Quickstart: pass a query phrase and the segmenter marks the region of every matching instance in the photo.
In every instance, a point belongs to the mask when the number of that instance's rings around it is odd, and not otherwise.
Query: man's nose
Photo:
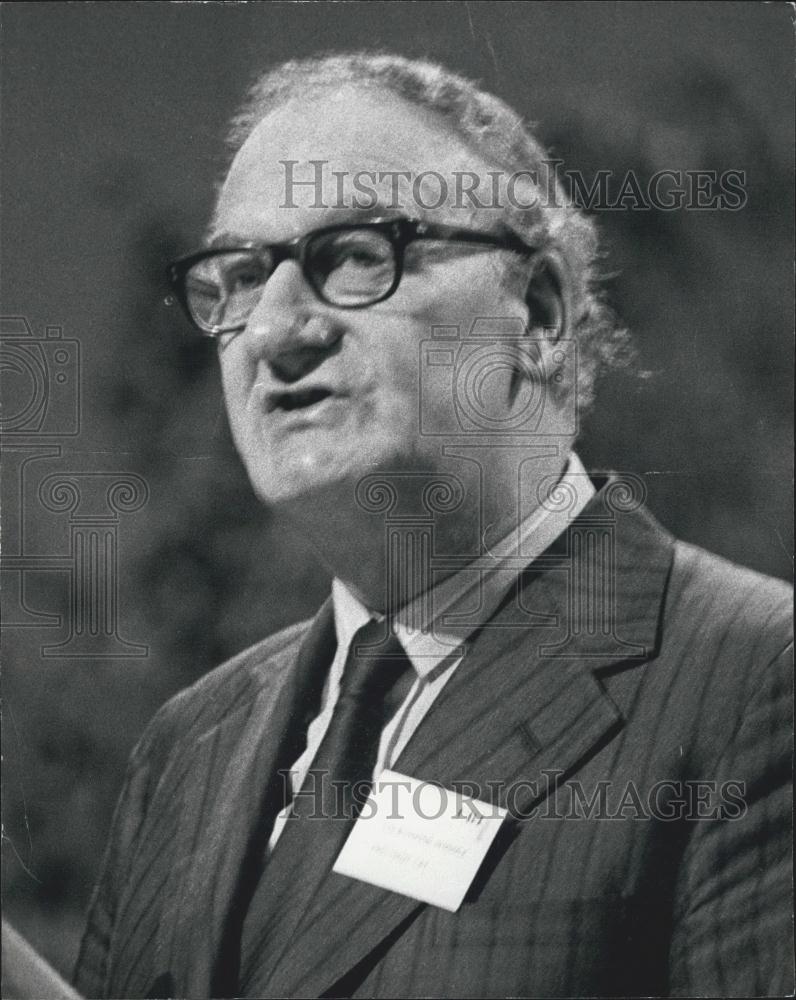
[[[256,305],[249,317],[242,335],[246,340],[246,347],[255,363],[265,361],[276,378],[289,382],[297,380],[317,366],[334,347],[342,334],[340,325],[319,300],[305,278],[297,261],[282,261],[270,276]]]

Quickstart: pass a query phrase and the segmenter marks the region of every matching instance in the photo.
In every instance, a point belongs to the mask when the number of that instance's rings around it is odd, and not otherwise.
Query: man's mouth
[[[266,400],[266,408],[268,412],[279,411],[287,412],[307,410],[333,396],[332,390],[324,387],[314,387],[305,389],[274,392],[268,393]]]

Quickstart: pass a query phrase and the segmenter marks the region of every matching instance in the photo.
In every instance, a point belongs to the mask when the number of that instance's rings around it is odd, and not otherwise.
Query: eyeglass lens
[[[315,234],[306,244],[304,258],[304,274],[320,296],[332,304],[343,306],[365,305],[377,300],[389,290],[394,281],[396,261],[394,248],[388,235],[373,229],[349,229]],[[266,249],[223,251],[195,263],[184,278],[188,306],[196,321],[205,328],[230,328],[244,324],[256,306],[274,267],[273,253]]]

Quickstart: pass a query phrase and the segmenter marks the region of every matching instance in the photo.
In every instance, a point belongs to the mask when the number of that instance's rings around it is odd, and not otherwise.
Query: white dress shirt
[[[391,625],[417,675],[409,693],[382,731],[373,780],[386,768],[392,768],[428,710],[461,661],[461,645],[476,628],[491,617],[517,577],[517,556],[527,565],[544,552],[583,509],[596,492],[578,456],[573,451],[557,488],[564,488],[575,500],[572,504],[540,506],[506,537],[482,555],[492,561],[486,568],[482,557],[477,568],[464,567],[435,585],[425,600],[418,599],[394,615]],[[320,711],[308,728],[307,748],[291,768],[293,790],[300,788],[318,751],[331,720],[339,694],[344,666],[354,634],[372,619],[381,620],[382,616],[366,608],[339,579],[334,579],[332,589],[337,648],[326,683]],[[268,846],[272,849],[281,833],[291,808],[289,804],[277,817]],[[431,621],[423,620],[430,606]]]

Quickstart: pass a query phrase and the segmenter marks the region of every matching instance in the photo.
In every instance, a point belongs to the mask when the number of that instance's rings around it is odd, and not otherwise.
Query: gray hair
[[[547,170],[548,154],[519,115],[500,99],[480,89],[475,83],[436,64],[380,52],[358,52],[347,54],[332,54],[288,61],[262,74],[250,88],[239,111],[232,120],[227,142],[234,152],[240,148],[260,121],[277,107],[314,89],[351,84],[380,87],[441,117],[466,144],[508,174]],[[596,377],[604,368],[624,362],[630,355],[627,332],[619,326],[601,294],[597,265],[600,255],[596,225],[569,200],[555,176],[548,179],[548,198],[538,198],[532,207],[505,207],[506,221],[524,239],[555,249],[567,264],[571,276],[573,313],[570,334],[579,342],[578,399],[581,412],[592,402]]]

